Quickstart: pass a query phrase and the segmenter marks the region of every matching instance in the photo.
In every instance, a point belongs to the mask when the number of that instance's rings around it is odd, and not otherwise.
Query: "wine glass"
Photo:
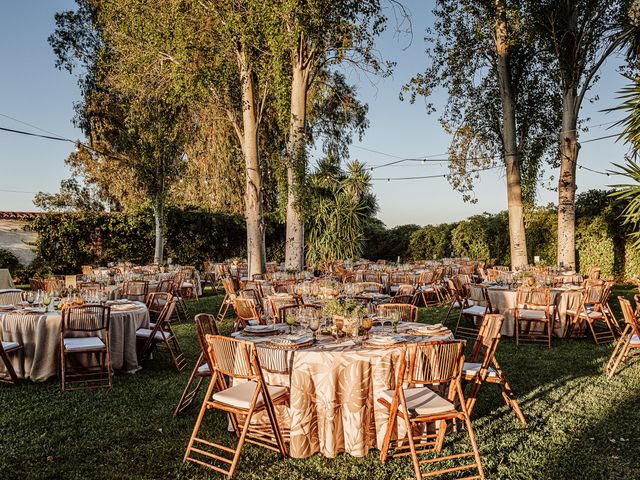
[[[288,334],[289,332],[290,336],[293,332],[293,326],[295,325],[296,321],[296,315],[292,313],[290,313],[285,316],[285,321],[289,328]]]
[[[343,336],[342,330],[344,326],[344,322],[343,318],[338,316],[334,316],[333,319],[333,325],[335,326],[336,330],[336,334],[337,338],[339,338]]]
[[[309,328],[313,333],[313,337],[314,341],[316,340],[317,336],[317,332],[320,327],[320,319],[316,314],[309,319]]]
[[[42,302],[44,306],[44,311],[47,312],[48,312],[49,308],[49,304],[50,306],[52,300],[51,296],[47,293],[45,293],[43,297]]]
[[[361,325],[365,333],[365,340],[369,340],[369,332],[373,326],[373,319],[370,317],[364,317],[361,321]]]
[[[29,291],[26,295],[26,301],[28,302],[29,306],[33,306],[33,304],[35,300],[35,296],[33,291]]]
[[[400,322],[401,317],[400,312],[396,311],[391,313],[391,323],[393,327],[393,333],[398,333],[397,327]]]

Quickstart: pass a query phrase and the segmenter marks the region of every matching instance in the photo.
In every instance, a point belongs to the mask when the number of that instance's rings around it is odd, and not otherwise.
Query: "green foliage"
[[[528,257],[532,262],[535,256],[539,256],[541,260],[550,265],[556,264],[557,248],[557,211],[554,206],[549,206],[531,209],[526,212],[526,226],[525,224],[527,243]]]
[[[396,226],[390,229],[386,229],[383,223],[377,219],[371,219],[365,223],[364,235],[365,241],[363,251],[370,260],[391,260],[395,261],[399,257],[406,259],[410,250],[410,244],[413,234],[421,227],[413,224]]]
[[[448,257],[452,254],[451,243],[451,231],[455,228],[457,224],[442,224],[438,225],[428,225],[413,232],[411,236],[409,254],[413,260],[428,259],[435,259]]]
[[[319,266],[338,259],[357,258],[362,254],[365,221],[375,213],[377,207],[375,198],[370,191],[371,187],[370,176],[362,164],[356,161],[347,165],[347,171],[341,170],[339,159],[334,157],[328,157],[321,160],[316,171],[309,178],[311,201],[311,211],[315,214],[308,219],[306,243],[306,260],[308,265]]]
[[[127,214],[117,213],[88,214],[84,213],[61,213],[44,215],[31,222],[31,229],[38,234],[36,246],[41,271],[63,274],[77,273],[84,264],[104,264],[110,261],[129,261],[135,264],[146,264],[153,260],[153,248],[154,238],[152,213],[147,209]],[[242,216],[210,212],[194,208],[169,208],[167,214],[167,231],[166,246],[167,256],[173,258],[174,263],[201,266],[205,260],[219,261],[230,258],[246,256],[246,229]],[[270,258],[281,260],[284,237],[282,225],[269,221],[266,226],[267,243],[271,246]],[[93,246],[96,228],[100,231],[102,250],[100,256]]]
[[[17,257],[11,251],[4,249],[0,248],[0,268],[7,269],[13,274],[15,274],[22,267],[21,263]]]
[[[453,255],[459,257],[468,257],[476,259],[486,259],[490,258],[490,251],[488,239],[482,220],[483,217],[475,216],[459,223],[451,232],[451,243]]]

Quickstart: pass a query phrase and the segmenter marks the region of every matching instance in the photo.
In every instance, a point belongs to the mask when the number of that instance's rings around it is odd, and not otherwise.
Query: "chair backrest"
[[[124,281],[122,288],[122,295],[130,299],[144,301],[147,295],[149,282],[147,281],[134,280]]]
[[[7,290],[0,292],[0,305],[7,305],[11,304],[13,305],[17,304],[23,300],[25,292],[21,290],[17,289],[13,289]]]
[[[79,282],[77,285],[79,289],[86,290],[103,290],[106,288],[105,287],[104,283],[98,282]]]
[[[432,271],[426,271],[421,273],[418,280],[418,284],[423,285],[425,285],[433,283],[436,276],[436,274],[435,270],[430,270]]]
[[[361,290],[361,292],[372,293],[382,293],[383,289],[383,285],[381,283],[375,282],[361,282],[357,284],[359,285],[358,286]]]
[[[408,347],[408,364],[403,375],[400,368],[399,375],[402,375],[398,380],[406,382],[411,386],[416,385],[446,384],[454,380],[459,380],[462,372],[464,341],[455,341],[426,342],[413,344]]]
[[[52,277],[44,278],[44,290],[47,292],[52,292],[56,290],[62,290],[65,286],[65,280],[59,277]]]
[[[618,298],[625,321],[632,329],[632,333],[640,337],[640,324],[637,317],[636,313],[633,308],[630,301],[623,297],[618,295]]]
[[[274,296],[276,295],[268,297],[268,303],[270,308],[270,312],[272,317],[276,321],[280,321],[280,308],[292,306],[297,306],[298,304],[294,296]]]
[[[231,297],[235,295],[236,295],[236,290],[235,285],[233,279],[229,276],[227,276],[222,278],[222,284],[226,294]]]
[[[516,298],[516,303],[518,308],[527,309],[548,309],[550,305],[550,289],[545,287],[538,287],[520,286],[517,291]]]
[[[256,320],[260,321],[261,319],[260,315],[257,310],[256,306],[253,300],[245,298],[235,297],[233,300],[233,305],[236,315],[240,321],[240,326],[244,327],[249,320]]]
[[[145,301],[145,303],[150,313],[157,315],[159,315],[165,307],[167,303],[172,301],[172,294],[168,292],[152,292],[147,294]]]
[[[362,273],[362,278],[364,282],[382,283],[382,277],[380,272],[374,271],[366,271]]]
[[[474,344],[470,358],[471,362],[477,362],[480,357],[492,357],[497,347],[501,337],[500,333],[504,320],[504,316],[500,314],[487,314],[484,318],[479,330],[476,340]]]
[[[233,378],[244,379],[253,379],[257,380],[258,375],[255,370],[255,345],[251,342],[240,340],[234,338],[217,335],[206,335],[207,349],[210,358],[209,362],[213,372],[218,372],[222,375]]]
[[[259,311],[262,311],[263,306],[262,303],[262,299],[257,289],[244,289],[239,292],[240,298],[249,299],[253,301]]]
[[[110,307],[106,306],[90,304],[92,305],[84,305],[68,307],[63,308],[62,313],[62,331],[63,337],[65,332],[74,331],[89,332],[108,331],[109,327],[110,313]]]
[[[417,322],[418,316],[418,308],[411,304],[406,304],[395,303],[391,304],[383,304],[377,306],[377,314],[384,317],[388,317],[397,311],[400,315],[400,320],[407,322]]]
[[[206,337],[208,335],[220,335],[214,315],[207,313],[200,313],[195,315],[194,319],[195,321],[197,337],[205,360],[209,367],[209,371],[213,371],[209,356],[207,353],[208,347]]]

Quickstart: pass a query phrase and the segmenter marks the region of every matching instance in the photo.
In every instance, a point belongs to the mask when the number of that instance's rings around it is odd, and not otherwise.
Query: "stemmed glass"
[[[285,321],[289,328],[288,334],[289,332],[290,336],[293,332],[293,326],[295,325],[296,321],[296,315],[291,313],[285,316]]]
[[[52,300],[51,296],[47,293],[45,293],[43,297],[42,302],[44,306],[44,311],[47,312],[48,312],[49,308],[49,304],[50,306]]]
[[[365,333],[365,340],[369,340],[369,332],[373,326],[373,319],[370,317],[364,317],[361,321],[361,325]]]
[[[29,291],[26,295],[26,300],[29,304],[32,307],[35,300],[35,296],[33,291]]]
[[[319,316],[315,315],[313,315],[309,320],[309,328],[313,333],[313,338],[315,342],[317,338],[317,332],[320,327],[320,320]]]
[[[398,333],[397,327],[400,322],[401,317],[400,312],[391,312],[391,323],[393,327],[393,333]]]

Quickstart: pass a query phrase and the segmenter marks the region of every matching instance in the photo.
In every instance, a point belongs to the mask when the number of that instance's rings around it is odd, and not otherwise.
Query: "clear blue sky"
[[[80,100],[76,77],[54,68],[55,59],[47,40],[54,28],[54,12],[76,8],[72,0],[14,0],[4,2],[0,22],[0,57],[3,63],[0,78],[0,114],[10,116],[71,139],[80,138],[82,133],[72,126],[73,103]],[[351,156],[372,165],[385,163],[394,159],[362,150],[358,146],[404,157],[426,156],[446,152],[449,141],[437,120],[438,114],[427,116],[423,101],[419,100],[413,105],[398,100],[399,90],[413,75],[423,70],[426,63],[424,30],[432,21],[432,0],[405,1],[412,13],[414,37],[410,45],[407,38],[395,38],[391,29],[378,41],[382,55],[397,62],[393,77],[385,79],[368,79],[352,72],[350,80],[358,84],[362,100],[368,103],[370,126],[363,139],[351,148]],[[392,182],[374,181],[374,188],[380,207],[379,217],[389,226],[408,223],[424,224],[458,220],[477,213],[498,211],[506,209],[506,188],[502,172],[498,169],[483,174],[476,188],[477,204],[464,203],[460,194],[452,190],[444,178]],[[0,210],[33,210],[32,197],[38,191],[57,191],[60,180],[68,177],[69,172],[64,162],[74,145],[0,132]],[[591,92],[600,99],[584,105],[582,115],[592,125],[611,122],[617,117],[599,111],[616,105],[615,94],[625,83],[616,70],[619,58],[611,58],[603,69],[600,81]],[[582,145],[579,164],[601,171],[622,160],[626,148],[610,139]],[[410,166],[404,164],[376,170],[374,177],[401,177],[447,173],[444,165],[418,163]],[[578,175],[578,189],[605,188],[612,178],[581,170]],[[604,126],[581,134],[581,140],[617,133]],[[556,193],[539,187],[538,202],[544,204],[556,201]],[[0,127],[37,131],[0,115]],[[440,109],[446,99],[441,91],[433,100]],[[547,169],[546,178],[558,172]]]

